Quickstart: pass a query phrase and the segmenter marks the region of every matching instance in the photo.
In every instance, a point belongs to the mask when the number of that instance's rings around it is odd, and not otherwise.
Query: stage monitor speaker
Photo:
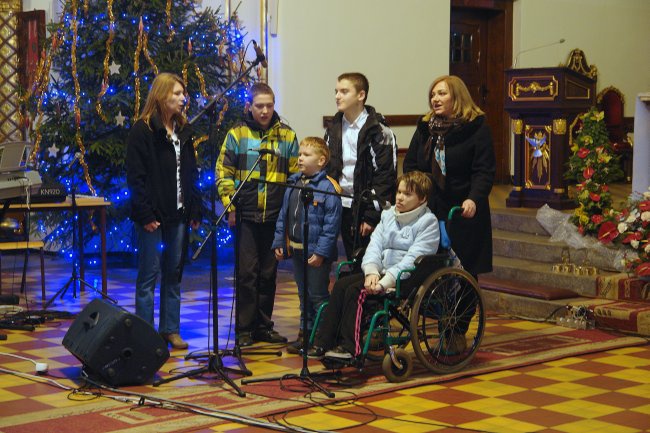
[[[103,300],[95,299],[82,310],[71,325],[63,340],[63,346],[83,363],[85,371],[92,377],[97,376],[108,384],[114,386],[143,384],[150,380],[170,356],[166,341],[143,319]]]

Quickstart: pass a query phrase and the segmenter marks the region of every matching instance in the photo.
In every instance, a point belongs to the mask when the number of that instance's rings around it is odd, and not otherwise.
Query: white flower
[[[647,243],[645,247],[644,246],[644,250],[646,253],[650,253],[650,243]]]
[[[622,222],[618,224],[617,229],[619,233],[624,233],[626,230],[627,232],[628,225],[625,223]]]
[[[643,195],[644,198],[646,199],[650,199],[650,188],[649,186],[649,190],[644,192]]]
[[[641,215],[641,220],[644,221],[650,221],[650,211],[644,211]]]
[[[625,221],[628,223],[632,223],[637,219],[637,215],[636,217],[635,212],[631,212],[628,216]]]
[[[639,241],[637,240],[631,240],[630,242],[630,246],[635,249],[638,249],[639,245]]]

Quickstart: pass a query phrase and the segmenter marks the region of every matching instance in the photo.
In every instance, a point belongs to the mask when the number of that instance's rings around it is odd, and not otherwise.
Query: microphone
[[[515,61],[512,67],[514,69],[516,66],[518,62],[520,56],[524,53],[551,46],[564,43],[567,39],[562,38],[557,41],[534,47],[519,51],[515,58]]]
[[[74,156],[72,160],[68,165],[68,169],[70,169],[74,163],[82,157],[82,156],[81,152],[75,152]]]
[[[281,156],[281,152],[280,149],[267,149],[255,148],[251,148],[248,150],[257,152],[261,155],[267,154],[277,156]]]
[[[262,67],[266,69],[268,68],[268,64],[265,56],[262,51],[261,47],[257,44],[255,40],[252,40],[253,46],[256,53],[256,60],[260,63]]]

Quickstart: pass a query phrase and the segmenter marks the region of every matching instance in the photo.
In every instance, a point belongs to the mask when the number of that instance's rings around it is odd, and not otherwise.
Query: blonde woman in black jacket
[[[403,164],[403,172],[418,170],[431,174],[434,182],[433,193],[429,200],[429,206],[439,220],[446,221],[449,209],[454,206],[462,206],[462,217],[455,220],[449,227],[452,247],[457,254],[464,268],[474,276],[492,271],[492,238],[490,208],[488,199],[494,180],[496,165],[491,134],[484,114],[472,99],[463,81],[455,76],[442,76],[433,81],[429,89],[429,104],[431,109],[418,123]]]
[[[197,187],[198,173],[191,128],[185,116],[186,88],[181,78],[171,73],[160,73],[154,80],[141,115],[132,127],[127,142],[126,168],[131,204],[131,217],[136,229],[138,253],[138,273],[136,283],[136,314],[154,326],[154,293],[157,277],[161,276],[160,295],[159,333],[174,349],[185,349],[189,345],[180,337],[180,285],[184,258],[187,245],[187,226],[197,229],[201,218],[201,199]]]

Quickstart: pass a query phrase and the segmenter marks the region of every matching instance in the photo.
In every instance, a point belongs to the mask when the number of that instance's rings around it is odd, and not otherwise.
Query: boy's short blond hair
[[[420,171],[412,171],[398,176],[397,183],[397,187],[399,188],[399,183],[404,182],[407,190],[413,192],[421,199],[428,199],[433,187],[431,178],[426,174]]]
[[[329,161],[330,157],[330,152],[329,148],[326,143],[322,138],[318,137],[310,136],[311,137],[306,137],[300,142],[300,146],[310,147],[314,149],[317,154],[325,157],[326,160],[325,163],[326,166]]]

